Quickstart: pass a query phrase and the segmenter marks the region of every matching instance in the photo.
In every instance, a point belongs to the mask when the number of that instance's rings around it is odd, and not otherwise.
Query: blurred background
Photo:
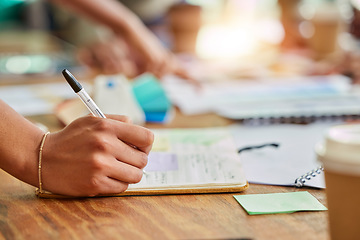
[[[214,113],[230,119],[260,118],[269,118],[292,116],[306,116],[310,119],[321,116],[325,119],[344,116],[359,117],[360,89],[356,84],[360,83],[360,0],[117,0],[136,14],[148,29],[154,33],[165,47],[173,52],[190,76],[202,84],[202,93],[177,76],[168,75],[159,80],[151,74],[129,76],[124,72],[106,71],[97,65],[108,56],[123,51],[127,46],[108,29],[45,0],[0,0],[0,91],[0,97],[17,111],[25,116],[47,114],[55,114],[65,125],[81,115],[87,114],[87,109],[81,104],[66,101],[76,97],[59,73],[65,68],[69,69],[80,81],[87,84],[86,88],[101,108],[115,114],[127,114],[141,124],[145,122],[170,123],[175,111],[188,115]],[[96,54],[99,58],[89,64]],[[132,101],[136,107],[130,107]]]
[[[126,0],[122,3],[132,10],[159,38],[164,45],[178,55],[189,67],[191,72],[198,78],[204,77],[203,65],[194,64],[193,60],[209,63],[213,70],[234,77],[262,77],[270,75],[283,76],[300,74],[304,75],[325,74],[338,72],[351,76],[356,82],[359,74],[357,73],[360,26],[359,1],[355,0],[193,0],[183,1],[169,0],[155,1]],[[36,74],[49,77],[66,67],[79,72],[89,70],[79,61],[78,50],[104,38],[110,34],[106,29],[56,6],[49,1],[35,0],[0,0],[0,79],[18,78]]]

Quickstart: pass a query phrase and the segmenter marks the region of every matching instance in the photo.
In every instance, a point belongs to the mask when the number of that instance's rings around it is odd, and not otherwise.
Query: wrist
[[[38,169],[39,147],[44,134],[41,130],[38,132],[34,133],[34,134],[29,141],[29,145],[26,145],[27,149],[26,152],[28,153],[23,155],[22,161],[19,162],[18,166],[14,166],[14,172],[11,174],[13,175],[17,178],[33,186],[38,186]]]
[[[41,143],[40,143],[38,159],[38,190],[36,190],[40,193],[43,193],[42,175],[42,153],[45,142],[48,134],[50,134],[50,132],[46,132],[43,136],[42,139]]]

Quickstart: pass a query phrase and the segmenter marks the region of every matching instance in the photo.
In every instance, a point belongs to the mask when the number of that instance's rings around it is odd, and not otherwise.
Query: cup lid
[[[317,145],[316,150],[319,160],[323,162],[325,169],[326,166],[340,170],[343,168],[351,168],[355,171],[360,173],[360,124],[345,124],[331,127],[327,132],[325,136],[325,141],[321,144]]]

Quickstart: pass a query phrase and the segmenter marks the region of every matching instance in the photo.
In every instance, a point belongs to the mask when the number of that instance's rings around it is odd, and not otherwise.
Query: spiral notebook
[[[237,124],[232,126],[232,130],[243,166],[246,178],[251,183],[287,186],[325,188],[324,172],[320,162],[316,160],[315,145],[322,141],[324,135],[327,129],[333,125],[343,123],[339,120],[338,122],[314,123],[306,125],[288,124],[282,124],[254,126],[246,126]]]
[[[311,186],[309,185],[310,181],[311,181],[319,175],[323,174],[324,169],[322,165],[320,165],[320,166],[306,173],[295,179],[294,183],[296,187]],[[326,186],[318,185],[316,186],[320,188],[322,188]],[[322,178],[322,176],[321,176],[316,179],[321,180]]]

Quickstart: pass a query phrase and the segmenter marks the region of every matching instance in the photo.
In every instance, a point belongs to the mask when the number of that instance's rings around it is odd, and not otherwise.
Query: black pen
[[[74,91],[79,97],[89,110],[94,116],[102,118],[106,118],[106,117],[87,93],[85,90],[82,86],[70,72],[66,69],[65,68],[62,72],[63,75],[67,81]]]

